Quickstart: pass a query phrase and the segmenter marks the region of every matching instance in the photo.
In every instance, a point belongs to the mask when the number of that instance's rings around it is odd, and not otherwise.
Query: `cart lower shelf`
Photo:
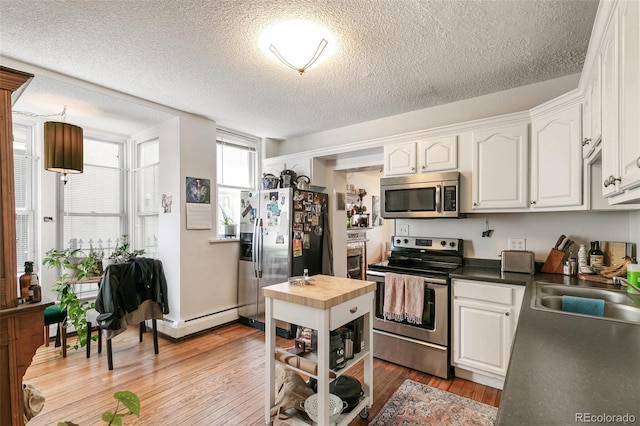
[[[370,406],[369,396],[363,396],[357,406],[350,412],[341,414],[335,424],[336,425],[347,425],[358,416],[364,419],[368,418]],[[317,425],[317,423],[307,420],[300,415],[296,415],[286,420],[279,420],[277,419],[274,425],[287,424],[291,426],[300,426]]]

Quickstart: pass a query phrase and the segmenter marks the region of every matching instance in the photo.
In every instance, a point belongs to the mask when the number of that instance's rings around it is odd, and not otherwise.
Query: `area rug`
[[[418,425],[493,425],[496,418],[497,408],[442,390],[410,380],[406,380],[386,403],[369,425],[379,426]]]

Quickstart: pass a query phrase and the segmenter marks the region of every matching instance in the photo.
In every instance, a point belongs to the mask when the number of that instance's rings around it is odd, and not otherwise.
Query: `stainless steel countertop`
[[[629,324],[594,318],[588,318],[537,310],[530,308],[534,280],[571,285],[587,285],[595,287],[609,287],[602,284],[582,281],[574,277],[550,274],[539,274],[532,276],[526,274],[502,273],[497,269],[465,266],[452,273],[450,277],[464,279],[526,285],[524,297],[511,354],[509,366],[501,399],[496,425],[562,425],[575,424],[590,415],[591,423],[616,422],[615,417],[607,418],[603,416],[635,416],[635,422],[640,422],[640,325]]]

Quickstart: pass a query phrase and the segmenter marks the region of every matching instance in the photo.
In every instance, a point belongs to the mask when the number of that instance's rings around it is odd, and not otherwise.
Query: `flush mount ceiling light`
[[[332,53],[333,37],[326,29],[316,24],[306,21],[297,20],[281,23],[268,28],[261,37],[261,43],[262,49],[288,67],[296,71],[301,75],[309,69],[329,57]]]

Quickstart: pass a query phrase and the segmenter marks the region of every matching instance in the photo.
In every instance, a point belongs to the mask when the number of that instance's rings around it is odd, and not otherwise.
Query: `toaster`
[[[501,252],[501,272],[508,272],[527,273],[533,275],[535,272],[535,264],[534,253],[530,251],[518,250],[505,250]]]

